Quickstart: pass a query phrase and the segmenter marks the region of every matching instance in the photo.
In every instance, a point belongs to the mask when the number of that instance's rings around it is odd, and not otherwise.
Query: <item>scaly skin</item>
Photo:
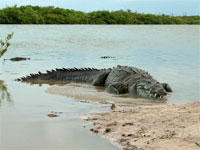
[[[107,91],[111,93],[118,94],[123,94],[128,93],[136,97],[148,98],[149,99],[161,100],[169,93],[167,92],[172,92],[172,90],[170,86],[166,83],[160,83],[156,81],[153,77],[146,72],[140,69],[132,67],[124,66],[119,66],[118,64],[118,66],[111,69],[103,69],[85,68],[79,69],[75,68],[71,69],[58,69],[50,71],[47,71],[47,73],[30,74],[30,76],[23,77],[19,79],[17,79],[17,81],[28,82],[26,83],[36,84],[40,84],[47,83],[51,84],[73,82],[83,82],[91,84],[95,86],[105,86]]]

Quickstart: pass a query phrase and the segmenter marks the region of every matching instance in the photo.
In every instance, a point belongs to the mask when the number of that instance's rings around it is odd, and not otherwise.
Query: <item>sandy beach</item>
[[[49,93],[73,98],[79,100],[85,100],[96,101],[102,103],[106,103],[111,106],[108,111],[93,112],[89,114],[83,116],[81,115],[82,120],[83,119],[87,121],[81,126],[96,134],[101,135],[107,139],[113,144],[124,150],[200,150],[200,102],[195,102],[183,104],[172,104],[155,102],[155,101],[146,100],[141,101],[141,99],[136,100],[132,98],[124,98],[119,96],[115,96],[107,93],[103,90],[96,89],[89,85],[71,84],[64,86],[53,86],[47,89],[46,92]]]
[[[89,130],[97,134],[99,133],[103,133],[103,136],[114,144],[119,146],[122,150],[199,150],[200,148],[200,102],[195,102],[193,103],[174,105],[168,105],[166,104],[146,106],[123,106],[117,105],[112,109],[108,111],[93,113],[85,116],[85,120],[93,123],[93,128]]]

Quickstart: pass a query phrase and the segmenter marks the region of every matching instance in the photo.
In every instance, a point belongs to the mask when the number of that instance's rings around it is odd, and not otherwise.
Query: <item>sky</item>
[[[50,6],[60,7],[62,8],[78,10],[86,12],[94,11],[99,10],[110,10],[110,11],[122,9],[125,10],[129,9],[133,11],[134,12],[145,13],[158,14],[179,15],[200,15],[200,0],[0,0],[0,8],[3,8],[7,6],[12,6],[16,4],[17,4],[17,6],[25,5]]]

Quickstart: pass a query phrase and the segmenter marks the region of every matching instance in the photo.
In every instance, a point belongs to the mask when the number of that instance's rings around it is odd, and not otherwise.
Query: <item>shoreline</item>
[[[44,91],[48,92],[46,93],[60,95],[73,98],[79,100],[86,100],[98,102],[112,106],[109,110],[105,111],[93,112],[83,115],[79,116],[86,121],[82,126],[95,134],[101,135],[113,144],[124,150],[169,150],[198,150],[200,147],[200,102],[194,102],[181,104],[158,103],[151,101],[142,101],[130,98],[117,96],[107,93],[101,89],[97,89],[91,86],[84,84],[72,84],[65,86],[53,86]]]
[[[200,149],[200,102],[191,102],[193,103],[180,104],[174,105],[164,104],[144,106],[118,105],[116,104],[114,108],[108,111],[97,112],[82,116],[86,121],[93,124],[93,128],[90,129],[91,132],[97,133],[102,133],[105,138],[115,145],[124,150],[169,150],[167,149],[174,150],[196,150]]]

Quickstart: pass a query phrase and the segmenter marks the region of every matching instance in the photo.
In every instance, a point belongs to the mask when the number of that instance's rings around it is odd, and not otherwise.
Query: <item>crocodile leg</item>
[[[107,70],[101,73],[93,80],[92,85],[95,86],[104,86],[105,85],[105,81],[107,77],[110,72],[110,70]]]
[[[107,92],[117,94],[123,94],[128,92],[128,90],[127,86],[121,83],[115,83],[117,84],[112,84],[107,87],[106,90]]]

